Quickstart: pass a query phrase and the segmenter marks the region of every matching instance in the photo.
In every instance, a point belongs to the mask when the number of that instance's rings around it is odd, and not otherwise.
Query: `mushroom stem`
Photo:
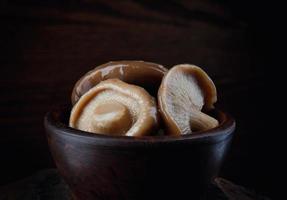
[[[194,112],[190,118],[190,127],[191,131],[202,131],[210,129],[217,127],[219,123],[218,122],[216,119],[202,112]]]
[[[98,105],[94,110],[94,114],[92,122],[92,125],[95,132],[103,134],[112,134],[121,135],[128,131],[132,124],[132,117],[130,113],[128,108],[124,105],[118,102],[105,102],[103,103]]]

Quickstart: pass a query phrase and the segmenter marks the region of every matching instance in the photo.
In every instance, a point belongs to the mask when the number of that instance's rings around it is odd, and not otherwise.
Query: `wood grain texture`
[[[256,15],[252,15],[255,5],[245,2],[231,4],[225,1],[186,1],[169,1],[131,0],[117,1],[65,0],[57,1],[51,0],[43,2],[32,0],[23,1],[15,0],[11,1],[1,1],[0,8],[1,27],[0,36],[0,91],[0,127],[1,131],[0,150],[1,163],[0,184],[9,182],[42,168],[52,165],[43,128],[43,116],[53,105],[68,104],[73,85],[80,76],[95,66],[111,60],[128,59],[137,59],[160,63],[168,67],[181,63],[190,63],[202,66],[214,80],[219,92],[218,106],[231,113],[237,120],[237,132],[231,152],[222,172],[226,177],[248,187],[256,189],[260,193],[275,194],[276,187],[271,184],[274,180],[274,167],[272,162],[279,162],[273,155],[276,151],[265,147],[275,145],[275,140],[268,138],[270,128],[262,125],[267,124],[266,112],[272,113],[262,109],[269,101],[265,94],[268,62],[271,56],[268,50],[270,41],[266,40],[267,33],[262,24],[266,18],[262,9],[256,9]]]

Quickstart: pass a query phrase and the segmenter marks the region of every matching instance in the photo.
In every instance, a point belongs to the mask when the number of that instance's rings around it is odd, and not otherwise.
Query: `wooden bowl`
[[[175,199],[200,199],[204,194],[208,186],[217,174],[219,170],[231,140],[235,127],[235,122],[232,117],[225,113],[220,111],[214,111],[213,115],[220,121],[220,125],[213,129],[206,131],[178,137],[166,136],[150,136],[137,138],[122,136],[110,136],[90,133],[70,128],[68,124],[70,109],[57,109],[46,114],[45,119],[45,127],[51,152],[59,172],[69,186],[76,199],[81,200],[88,200],[92,199],[101,200],[120,200]]]

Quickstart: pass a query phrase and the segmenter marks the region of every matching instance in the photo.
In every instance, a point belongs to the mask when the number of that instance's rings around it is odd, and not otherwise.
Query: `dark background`
[[[274,108],[278,107],[269,83],[278,63],[276,49],[278,44],[277,13],[270,3],[242,1],[234,2],[219,0],[190,1],[186,0],[175,1],[129,0],[117,1],[93,0],[51,0],[47,1],[27,0],[0,0],[0,123],[0,186],[29,175],[38,170],[54,166],[47,147],[43,123],[43,115],[53,106],[69,103],[72,87],[78,78],[93,67],[111,60],[136,59],[160,63],[168,67],[181,63],[192,63],[202,67],[211,76],[218,88],[218,106],[232,114],[237,122],[236,135],[229,155],[222,169],[221,176],[246,187],[273,198],[279,197],[279,184],[277,180],[281,173],[278,167],[282,161],[276,150],[277,142],[271,135],[276,134],[271,122],[275,121],[272,116]]]

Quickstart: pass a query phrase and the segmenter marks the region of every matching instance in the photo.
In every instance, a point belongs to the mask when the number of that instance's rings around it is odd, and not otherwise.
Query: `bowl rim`
[[[69,113],[71,109],[65,105],[61,107],[57,107],[47,112],[44,118],[44,125],[46,129],[47,134],[50,134],[52,132],[58,134],[63,134],[72,138],[77,139],[83,139],[87,141],[93,143],[96,139],[97,143],[101,143],[105,145],[110,144],[132,143],[136,144],[141,143],[145,144],[156,143],[164,143],[193,142],[201,142],[203,141],[215,143],[226,139],[230,137],[234,131],[236,124],[234,119],[231,115],[221,110],[215,108],[213,112],[217,115],[220,122],[219,126],[205,131],[200,131],[189,134],[178,136],[163,135],[161,136],[143,136],[139,137],[121,136],[117,136],[100,134],[92,133],[76,129],[70,127],[61,120],[63,114]]]

